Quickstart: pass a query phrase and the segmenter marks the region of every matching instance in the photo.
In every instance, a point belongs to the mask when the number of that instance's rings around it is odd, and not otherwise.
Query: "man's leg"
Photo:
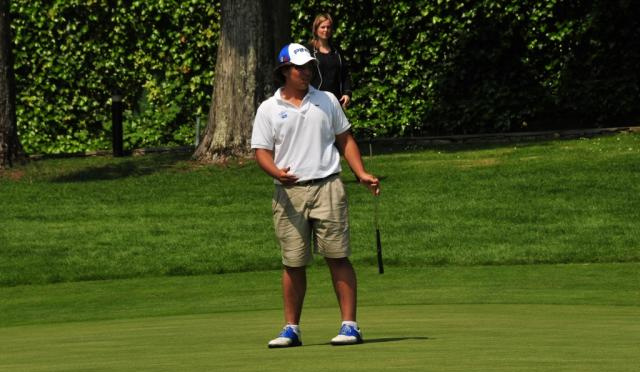
[[[334,259],[327,258],[326,260],[330,268],[332,276],[334,288],[339,302],[342,316],[342,324],[338,335],[331,340],[331,345],[345,345],[358,344],[363,342],[361,330],[358,327],[356,320],[357,294],[357,285],[355,271],[348,258]]]
[[[285,326],[279,336],[268,343],[268,348],[279,348],[297,346],[302,346],[301,335],[299,325],[302,308],[306,290],[306,271],[305,267],[291,267],[285,266],[282,276],[283,299],[284,305]]]
[[[325,258],[330,270],[334,288],[340,307],[343,322],[344,321],[356,321],[357,293],[357,283],[355,271],[349,259],[345,257],[346,258]]]
[[[282,282],[284,305],[285,322],[289,324],[299,325],[307,284],[306,277],[306,267],[291,267],[285,266],[282,277]]]

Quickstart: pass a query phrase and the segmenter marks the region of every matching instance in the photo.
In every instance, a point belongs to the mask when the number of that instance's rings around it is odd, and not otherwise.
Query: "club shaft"
[[[382,255],[382,249],[379,229],[376,229],[376,234],[377,254],[377,258],[378,264],[379,274],[383,274],[384,272],[383,262]]]

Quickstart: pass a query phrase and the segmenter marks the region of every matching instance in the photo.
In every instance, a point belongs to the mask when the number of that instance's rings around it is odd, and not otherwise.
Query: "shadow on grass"
[[[423,150],[435,150],[445,152],[461,152],[503,148],[508,147],[546,146],[559,141],[572,141],[577,139],[602,137],[616,135],[622,132],[629,131],[625,128],[613,128],[609,129],[594,128],[581,130],[555,130],[527,132],[512,132],[469,135],[446,135],[438,137],[419,137],[375,138],[364,136],[355,137],[362,156],[425,151]]]
[[[401,153],[412,153],[430,150],[435,151],[440,151],[446,153],[452,153],[469,152],[481,150],[490,150],[513,147],[517,147],[522,148],[532,146],[546,146],[552,144],[552,140],[535,140],[516,142],[496,142],[474,143],[427,144],[411,143],[408,139],[406,143],[373,143],[370,149],[366,140],[359,144],[360,150],[363,158],[373,155],[385,155]],[[565,139],[558,139],[554,141],[562,141]]]
[[[67,173],[63,170],[61,174],[52,178],[51,182],[59,183],[82,182],[114,180],[132,177],[137,177],[150,175],[159,171],[173,168],[176,164],[190,159],[190,154],[164,154],[162,155],[147,155],[143,157],[113,159],[106,164],[94,165],[90,165],[86,167],[76,168]]]
[[[415,337],[397,337],[385,338],[369,339],[365,339],[365,343],[374,343],[393,342],[403,341],[416,340],[430,340],[432,339],[428,337],[424,337],[419,336]]]
[[[378,343],[393,342],[398,342],[416,340],[431,340],[432,338],[420,336],[413,337],[393,337],[385,338],[365,339],[364,344]],[[325,346],[329,345],[334,346],[329,342],[324,343],[314,344],[304,344],[304,346]],[[347,345],[350,346],[358,346],[356,345]]]

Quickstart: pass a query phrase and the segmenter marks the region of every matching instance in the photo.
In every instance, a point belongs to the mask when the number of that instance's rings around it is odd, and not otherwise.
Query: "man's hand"
[[[380,193],[380,187],[379,180],[374,176],[370,174],[366,173],[364,173],[364,174],[358,177],[361,184],[365,186],[371,191],[373,195],[378,196]]]
[[[349,130],[342,133],[337,135],[336,136],[336,144],[338,148],[344,156],[350,166],[352,171],[356,176],[361,184],[365,185],[372,193],[372,194],[377,196],[380,192],[379,181],[376,177],[366,172],[361,157],[358,146]]]
[[[298,178],[298,177],[293,174],[289,173],[290,169],[290,167],[285,168],[279,169],[279,172],[275,178],[281,183],[284,185],[291,185],[297,182]]]
[[[255,150],[256,160],[260,167],[268,174],[272,177],[277,180],[284,185],[291,185],[298,181],[298,177],[289,172],[291,167],[281,168],[283,169],[277,167],[274,162],[274,155],[272,150],[258,148]]]
[[[339,100],[339,101],[341,105],[344,109],[348,108],[348,107],[350,104],[351,98],[347,95],[343,95]]]

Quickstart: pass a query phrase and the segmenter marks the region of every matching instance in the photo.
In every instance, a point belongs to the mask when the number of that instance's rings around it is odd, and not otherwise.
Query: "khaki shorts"
[[[272,204],[275,232],[281,247],[283,265],[290,267],[300,267],[308,265],[313,259],[311,243],[313,239],[313,252],[327,258],[344,258],[350,255],[348,211],[347,198],[344,186],[338,174],[318,182],[306,185],[285,186],[276,184]]]

